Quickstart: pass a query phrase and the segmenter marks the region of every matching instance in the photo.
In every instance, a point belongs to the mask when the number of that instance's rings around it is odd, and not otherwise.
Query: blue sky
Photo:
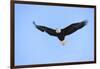
[[[94,59],[94,9],[92,8],[87,8],[69,7],[51,6],[39,5],[35,5],[19,4],[15,4],[15,65],[21,65],[38,64],[56,63],[66,62],[70,62],[87,61],[93,61]],[[48,35],[47,33],[43,32],[40,31],[35,28],[32,22],[34,21],[39,25],[47,26],[54,29],[57,28],[63,28],[71,24],[77,22],[82,21],[84,20],[88,20],[88,24],[86,26],[72,34],[68,36],[67,35],[65,39],[66,41],[66,45],[64,46],[62,46],[57,38],[53,36]]]

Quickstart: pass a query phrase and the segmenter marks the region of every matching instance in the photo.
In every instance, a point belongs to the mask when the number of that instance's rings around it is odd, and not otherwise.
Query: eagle
[[[50,36],[54,36],[58,38],[61,42],[61,43],[64,47],[65,43],[65,40],[64,42],[65,36],[69,35],[82,28],[87,24],[87,20],[83,20],[85,21],[82,21],[70,24],[70,25],[62,29],[57,28],[55,29],[50,28],[46,26],[38,25],[34,22],[36,21],[33,21],[33,23],[37,29],[41,31],[41,32],[45,32],[49,34]]]

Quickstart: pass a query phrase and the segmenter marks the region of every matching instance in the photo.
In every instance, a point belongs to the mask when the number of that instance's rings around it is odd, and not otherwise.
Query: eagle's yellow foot
[[[64,41],[61,41],[62,46],[64,46],[66,43],[66,41],[62,40]]]

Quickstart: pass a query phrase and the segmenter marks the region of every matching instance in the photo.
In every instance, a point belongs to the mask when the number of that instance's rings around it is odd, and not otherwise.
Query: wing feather
[[[35,23],[36,28],[41,31],[43,32],[47,32],[49,35],[56,36],[57,35],[56,30],[49,28],[45,26],[37,25]]]
[[[80,29],[86,25],[87,21],[86,20],[84,21],[72,24],[67,27],[66,26],[63,30],[62,28],[61,30],[64,35],[69,35]]]

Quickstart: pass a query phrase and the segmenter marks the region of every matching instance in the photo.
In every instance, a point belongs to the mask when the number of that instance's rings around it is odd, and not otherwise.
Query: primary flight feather
[[[66,35],[69,35],[80,29],[86,25],[87,24],[87,20],[85,20],[80,22],[74,23],[62,29],[56,29],[48,28],[48,27],[35,24],[35,22],[33,22],[33,23],[37,29],[43,32],[45,32],[52,36],[54,36],[58,37],[59,40],[63,42]]]

